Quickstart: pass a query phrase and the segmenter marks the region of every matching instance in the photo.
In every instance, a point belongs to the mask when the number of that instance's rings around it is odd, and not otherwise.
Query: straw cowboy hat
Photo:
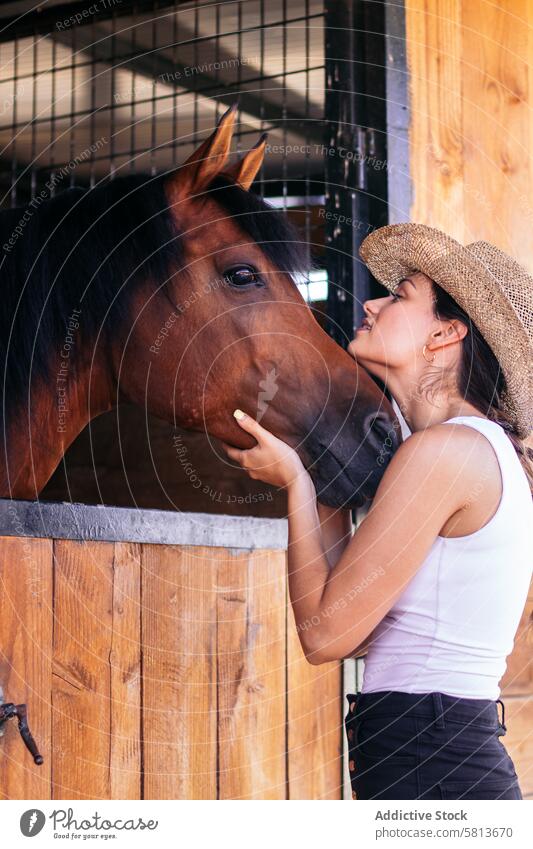
[[[360,256],[376,279],[393,292],[403,278],[416,270],[424,273],[444,289],[465,310],[495,354],[506,380],[506,392],[501,398],[501,404],[510,415],[521,438],[528,438],[533,428],[533,279],[515,260],[488,242],[478,241],[465,246],[437,229],[417,223],[403,223],[385,226],[376,230],[364,239],[360,247]]]

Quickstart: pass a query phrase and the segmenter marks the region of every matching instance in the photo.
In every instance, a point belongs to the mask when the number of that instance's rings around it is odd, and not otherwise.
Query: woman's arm
[[[451,438],[456,426],[444,422],[413,434],[400,445],[386,468],[369,511],[344,549],[338,561],[332,567],[326,552],[313,482],[295,450],[266,430],[252,418],[238,412],[241,426],[255,437],[257,446],[244,450],[221,443],[229,456],[241,463],[250,476],[287,489],[289,534],[288,558],[289,590],[301,645],[310,663],[320,663],[344,657],[363,646],[422,564],[431,546],[447,520],[470,503],[482,471],[470,438]]]
[[[373,641],[374,637],[377,627],[376,627],[365,640],[361,643],[353,650],[349,654],[345,655],[342,659],[360,658],[366,655],[370,646]]]
[[[401,444],[388,464],[368,513],[349,542],[335,566],[331,568],[324,549],[313,483],[307,472],[303,471],[294,478],[288,487],[289,544],[288,551],[289,591],[302,647],[310,663],[321,663],[346,656],[365,641],[390,609],[422,563],[446,520],[466,503],[475,478],[469,470],[467,453],[462,443],[449,438],[449,432],[445,426],[414,433]]]
[[[329,561],[330,567],[334,567],[351,539],[354,528],[352,520],[352,509],[325,506],[317,500],[317,509],[321,527],[322,538],[326,555]],[[366,655],[376,629],[374,630],[363,643],[356,647],[342,659],[358,658]]]
[[[316,503],[324,549],[330,568],[334,567],[351,539],[353,532],[352,512],[351,508],[331,507],[323,504],[317,499]],[[364,643],[356,647],[344,658],[360,657],[366,654],[372,638],[372,633]]]
[[[325,553],[331,567],[334,567],[351,539],[353,528],[351,513],[351,509],[326,506],[322,504],[317,499],[316,504],[321,528],[321,532]]]

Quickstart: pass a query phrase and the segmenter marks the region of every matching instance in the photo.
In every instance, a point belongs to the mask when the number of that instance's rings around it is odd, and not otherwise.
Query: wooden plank
[[[407,56],[410,82],[410,168],[413,184],[412,220],[441,228],[462,242],[464,233],[463,200],[463,146],[461,72],[460,63],[462,39],[461,20],[461,0],[435,0],[430,5],[424,0],[414,0],[406,5]]]
[[[527,11],[527,22],[526,27],[528,40],[527,45],[527,91],[528,137],[526,142],[527,148],[525,155],[528,165],[528,178],[527,182],[518,196],[517,215],[529,225],[530,234],[533,227],[533,164],[532,159],[533,137],[533,3],[529,0]],[[530,235],[519,256],[530,274],[533,273],[533,248]],[[533,449],[533,432],[526,443]]]
[[[109,661],[110,667],[110,723],[111,733],[109,761],[110,775],[110,799],[140,799],[142,791],[140,727],[141,723],[141,693],[140,594],[141,546],[130,543],[115,543],[113,570],[113,615]]]
[[[500,683],[502,698],[512,695],[533,695],[533,580],[530,586],[529,595],[521,619],[514,642],[514,648],[507,661],[507,670]]]
[[[56,540],[54,546],[55,573],[53,663],[53,743],[65,756],[54,759],[52,796],[61,799],[109,799],[112,792],[111,772],[112,764],[112,702],[113,615],[114,611],[113,582],[114,544]]]
[[[518,777],[522,792],[523,798],[533,798],[533,749],[532,740],[533,718],[533,696],[513,697],[503,698],[505,706],[505,722],[508,732],[500,739],[513,760]]]
[[[49,799],[52,763],[58,754],[51,740],[51,707],[50,703],[51,681],[52,613],[52,543],[48,540],[39,540],[22,537],[0,537],[0,678],[5,702],[26,703],[28,710],[28,724],[45,762],[40,766],[35,764],[20,735],[16,717],[3,725],[4,733],[0,738],[0,797],[4,799]]]
[[[142,727],[144,758],[144,799],[216,799],[216,610],[214,584],[219,560],[224,550],[190,546],[177,546],[143,545],[142,560],[142,588],[141,625],[143,660],[143,704]]]
[[[341,799],[343,780],[342,766],[344,706],[342,702],[342,663],[338,661],[314,666],[307,661],[301,647],[292,610],[289,606],[287,631],[288,717],[288,782],[290,799]]]
[[[463,215],[466,223],[468,240],[485,239],[496,244],[532,269],[531,232],[533,215],[526,216],[519,200],[528,184],[531,140],[529,136],[530,109],[528,86],[529,59],[528,30],[531,24],[531,7],[528,0],[502,0],[498,4],[475,2],[463,3],[462,85],[463,89],[464,173],[465,194]]]
[[[285,662],[286,582],[286,552],[258,551],[248,554],[233,554],[227,550],[218,561],[217,584],[218,738],[218,796],[222,799],[286,799],[286,772],[285,761],[286,739]]]

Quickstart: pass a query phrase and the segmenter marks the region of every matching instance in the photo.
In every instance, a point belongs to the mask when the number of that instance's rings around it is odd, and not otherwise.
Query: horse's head
[[[295,448],[312,474],[320,501],[330,505],[360,504],[374,493],[387,462],[398,443],[398,423],[391,406],[368,374],[322,330],[295,284],[293,274],[309,270],[308,249],[286,218],[248,190],[264,158],[265,137],[231,168],[226,167],[235,116],[233,107],[223,116],[214,132],[182,166],[165,178],[163,185],[182,256],[163,285],[136,291],[133,320],[118,377],[122,395],[186,429],[201,430],[242,448],[251,447],[256,441],[239,427],[231,414],[237,406],[261,422],[269,430]]]

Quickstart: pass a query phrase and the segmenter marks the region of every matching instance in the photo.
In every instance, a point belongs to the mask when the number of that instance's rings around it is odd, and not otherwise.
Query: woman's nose
[[[376,311],[375,309],[373,300],[368,300],[364,302],[363,303],[363,308],[366,315],[367,316],[373,316]]]

